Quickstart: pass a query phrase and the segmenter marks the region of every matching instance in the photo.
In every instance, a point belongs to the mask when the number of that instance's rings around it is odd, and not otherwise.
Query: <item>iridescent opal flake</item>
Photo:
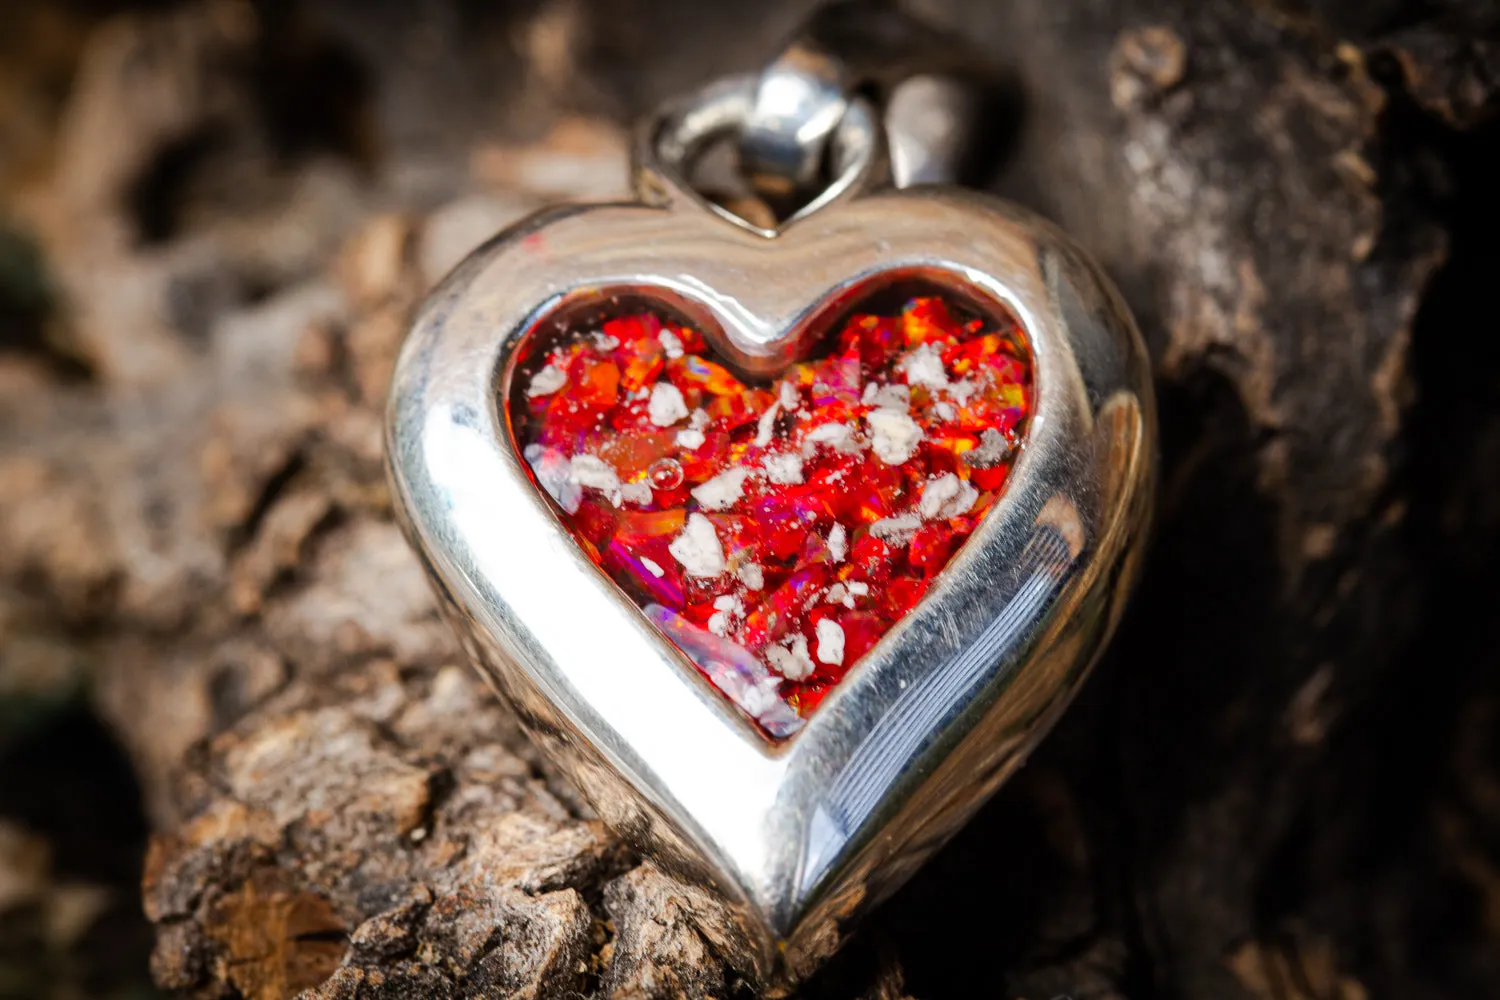
[[[831,353],[792,366],[770,383],[747,383],[716,359],[698,331],[649,308],[580,322],[540,346],[519,373],[510,416],[522,455],[591,559],[623,589],[717,688],[775,739],[791,735],[866,652],[917,604],[1003,491],[1033,404],[1032,364],[1025,336],[1015,321],[997,309],[983,316],[934,291],[910,299],[898,308],[849,314],[824,341]]]

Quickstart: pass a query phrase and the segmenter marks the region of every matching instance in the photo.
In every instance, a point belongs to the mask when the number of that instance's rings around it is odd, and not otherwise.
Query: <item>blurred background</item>
[[[560,837],[580,814],[464,671],[389,516],[380,469],[379,404],[406,318],[423,291],[484,237],[546,202],[626,194],[625,127],[659,101],[725,72],[752,69],[794,28],[808,4],[619,0],[5,0],[0,5],[0,998],[77,997],[368,995],[380,975],[429,976],[385,995],[567,995],[750,995],[707,931],[637,935],[661,908],[607,848],[576,885],[586,916],[576,972],[478,973],[479,959],[443,952],[435,915],[395,951],[366,945],[398,886],[442,881],[404,868],[371,897],[333,837],[298,839],[328,820],[309,806],[373,759],[427,774],[422,813],[459,832],[484,825],[458,809],[470,789],[525,786],[505,815],[543,815]],[[1016,104],[986,124],[995,158],[981,182],[1058,220],[1100,256],[1141,318],[1159,378],[1164,454],[1158,538],[1142,593],[1097,677],[1039,756],[809,990],[821,996],[1234,997],[1340,1000],[1500,996],[1500,338],[1492,292],[1500,267],[1500,14],[1489,0],[1019,0],[916,3],[1016,73]],[[391,817],[401,804],[348,794],[335,813]],[[340,843],[376,859],[399,853],[360,826]],[[476,765],[491,724],[509,763]],[[267,733],[302,740],[272,768]]]

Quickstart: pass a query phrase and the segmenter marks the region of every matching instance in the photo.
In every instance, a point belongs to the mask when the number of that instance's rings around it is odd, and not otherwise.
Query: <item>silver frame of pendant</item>
[[[469,654],[610,827],[676,877],[710,889],[736,932],[745,973],[763,982],[803,976],[840,945],[856,918],[903,883],[1013,772],[1062,711],[1113,631],[1139,566],[1154,495],[1156,426],[1148,362],[1134,322],[1110,282],[1070,239],[1042,219],[1003,201],[958,188],[896,188],[888,184],[882,129],[868,106],[852,107],[835,139],[836,184],[778,231],[762,230],[711,206],[682,179],[699,149],[743,119],[754,98],[755,77],[715,83],[644,128],[636,152],[637,202],[546,209],[489,240],[453,271],[424,303],[398,360],[386,418],[388,465],[397,512]],[[826,318],[893,273],[974,289],[1007,307],[1025,328],[1035,361],[1035,404],[1024,447],[1002,496],[919,605],[876,643],[791,738],[773,743],[707,681],[579,547],[552,501],[535,487],[513,440],[505,408],[529,332],[561,309],[611,293],[646,294],[691,317],[719,351],[748,373],[770,373],[800,354]]]

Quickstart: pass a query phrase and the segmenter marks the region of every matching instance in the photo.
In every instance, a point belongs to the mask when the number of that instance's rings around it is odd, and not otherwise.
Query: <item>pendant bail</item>
[[[897,186],[950,180],[965,149],[965,121],[972,116],[977,89],[995,84],[995,74],[962,37],[907,14],[890,0],[841,0],[816,10],[796,35],[758,75],[753,100],[739,131],[739,170],[753,189],[770,204],[783,209],[805,203],[827,185],[829,144],[854,99],[867,96],[885,118]],[[891,104],[898,87],[917,76],[940,78],[903,90],[903,99]]]
[[[686,203],[766,238],[773,238],[788,224],[861,193],[890,184],[891,163],[878,111],[863,97],[852,98],[827,143],[827,176],[810,194],[779,213],[776,225],[768,228],[736,213],[694,184],[694,174],[705,153],[723,143],[732,144],[739,135],[754,100],[757,77],[749,74],[717,79],[699,90],[667,103],[636,131],[633,148],[633,184],[640,199],[648,204]]]

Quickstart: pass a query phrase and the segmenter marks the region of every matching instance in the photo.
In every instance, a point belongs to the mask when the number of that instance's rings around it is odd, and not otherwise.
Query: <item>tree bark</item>
[[[88,34],[44,171],[15,209],[43,256],[57,307],[47,334],[0,354],[0,658],[76,669],[137,767],[155,831],[144,865],[144,909],[157,934],[151,969],[161,987],[199,997],[728,996],[755,992],[710,907],[622,848],[529,745],[463,661],[392,518],[381,466],[381,407],[395,352],[421,294],[473,244],[547,200],[624,191],[622,122],[670,93],[764,57],[805,10],[790,2],[744,8],[560,0],[483,12],[452,0],[407,5],[195,3],[110,19]],[[926,5],[1018,74],[1022,110],[996,190],[1051,215],[1099,256],[1137,312],[1153,355],[1163,420],[1161,502],[1151,566],[1121,633],[1076,705],[1029,765],[806,989],[809,996],[1334,998],[1484,996],[1500,990],[1500,624],[1500,340],[1491,335],[1500,215],[1500,17],[1485,3],[1018,0],[1006,6],[951,0]]]

